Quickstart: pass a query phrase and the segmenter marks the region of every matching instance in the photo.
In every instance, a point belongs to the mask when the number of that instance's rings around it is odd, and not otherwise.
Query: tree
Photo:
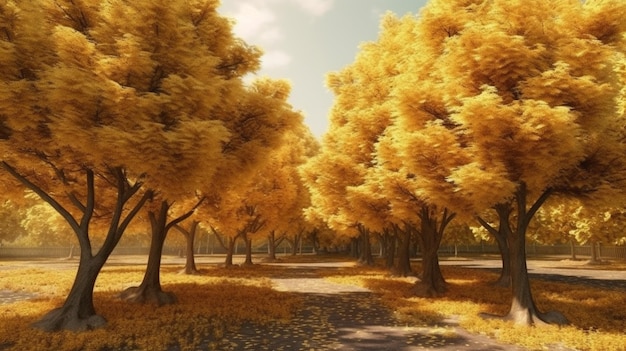
[[[623,174],[623,116],[618,111],[619,81],[615,70],[618,54],[624,47],[624,17],[626,5],[618,1],[509,2],[505,1],[432,1],[422,12],[415,42],[423,52],[412,58],[396,93],[398,104],[398,127],[413,135],[405,147],[410,150],[437,150],[436,154],[427,152],[434,162],[422,164],[414,173],[429,180],[419,191],[425,198],[461,213],[479,214],[487,208],[512,207],[499,213],[500,225],[506,230],[511,262],[513,300],[507,318],[521,324],[564,323],[566,318],[557,313],[541,313],[532,298],[525,260],[526,231],[535,213],[551,195],[583,196],[606,201],[621,201],[617,194]]]
[[[129,130],[133,120],[127,120],[125,125],[113,123],[125,106],[117,102],[123,97],[119,87],[111,84],[92,67],[101,57],[95,54],[93,44],[83,38],[94,12],[87,8],[78,22],[48,7],[51,3],[9,2],[2,4],[2,23],[7,23],[2,40],[2,67],[0,91],[0,107],[2,118],[2,159],[0,166],[4,171],[3,175],[12,177],[52,206],[69,224],[76,236],[81,247],[81,255],[77,276],[63,306],[48,313],[36,326],[45,330],[69,329],[82,330],[102,326],[106,321],[95,312],[92,294],[94,284],[99,271],[130,222],[150,196],[149,192],[138,194],[144,178],[141,172],[131,173],[126,169],[133,149],[120,147],[120,139],[113,136],[118,132],[122,135]],[[92,225],[95,213],[107,213],[104,239],[96,253],[92,252],[91,230],[102,229]],[[115,201],[99,201],[111,196]],[[101,189],[96,197],[95,188]]]
[[[403,62],[397,58],[405,52],[406,35],[411,31],[407,24],[388,14],[381,23],[381,34],[377,41],[362,44],[354,62],[339,71],[327,75],[327,86],[335,93],[336,99],[331,111],[329,133],[324,136],[321,152],[303,167],[303,176],[311,194],[311,207],[308,211],[308,216],[317,216],[324,219],[330,227],[351,237],[359,236],[363,246],[360,262],[366,264],[373,264],[369,244],[370,232],[382,232],[391,223],[384,223],[387,217],[384,213],[388,211],[388,200],[377,196],[373,191],[376,181],[367,172],[372,172],[377,162],[374,157],[375,146],[383,132],[390,122],[392,109],[390,94],[394,85],[393,80]],[[367,183],[374,180],[374,184]]]
[[[256,139],[249,131],[278,130],[291,123],[274,114],[267,119],[259,119],[254,128],[240,128],[246,112],[235,114],[248,97],[240,77],[258,67],[260,51],[232,36],[230,21],[216,13],[216,1],[172,2],[110,2],[55,1],[38,4],[20,1],[18,10],[12,1],[3,13],[11,24],[2,40],[4,51],[1,92],[3,169],[41,197],[61,213],[75,231],[81,247],[81,261],[75,283],[64,306],[45,317],[38,326],[47,330],[65,329],[82,330],[104,325],[104,319],[96,315],[92,299],[93,285],[100,269],[134,217],[156,191],[159,216],[175,201],[169,194],[192,193],[201,186],[201,174],[208,179],[234,164],[244,164],[232,152],[246,145],[247,156],[260,146],[269,145],[275,134],[267,133]],[[93,255],[90,237],[90,225],[96,213],[107,218],[109,223],[103,243],[97,253]],[[163,218],[155,216],[156,223],[164,223]]]
[[[22,225],[23,215],[24,214],[11,200],[6,200],[0,207],[0,244],[11,242],[22,236],[26,236],[27,232]]]
[[[298,239],[306,229],[307,225],[304,222],[302,210],[310,204],[308,191],[299,176],[298,167],[316,152],[318,144],[307,127],[302,125],[286,133],[283,137],[282,146],[273,153],[270,158],[257,173],[254,185],[255,203],[265,220],[265,224],[260,233],[265,234],[268,239],[268,260],[276,260],[276,247],[284,240],[291,236],[292,251],[295,255]]]
[[[237,133],[237,137],[224,146],[224,161],[218,168],[219,182],[207,183],[199,190],[213,200],[200,208],[202,218],[209,223],[223,247],[228,250],[225,266],[231,266],[233,252],[238,239],[243,239],[248,251],[246,262],[251,265],[251,239],[247,235],[257,233],[264,225],[266,220],[262,216],[252,194],[255,186],[260,186],[259,174],[285,142],[284,135],[302,127],[302,115],[293,109],[287,101],[291,88],[288,82],[281,80],[274,80],[266,78],[257,78],[248,88],[245,96],[234,111],[230,111],[224,116],[231,118],[227,121]]]

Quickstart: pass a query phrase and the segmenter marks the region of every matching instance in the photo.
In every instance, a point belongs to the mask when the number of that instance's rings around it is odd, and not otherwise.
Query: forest
[[[412,295],[437,299],[450,291],[437,254],[442,243],[492,241],[498,245],[503,267],[496,283],[509,289],[510,308],[503,318],[517,325],[568,325],[569,319],[558,311],[542,311],[534,301],[528,273],[526,248],[529,241],[547,244],[624,245],[626,207],[626,3],[620,0],[505,1],[501,0],[432,0],[416,15],[397,16],[390,13],[381,18],[378,40],[363,43],[353,62],[339,71],[328,73],[326,84],[335,96],[328,132],[318,141],[303,122],[302,112],[289,103],[290,85],[287,80],[254,76],[264,51],[234,36],[230,19],[219,14],[219,0],[166,1],[76,0],[0,1],[0,184],[3,196],[0,209],[0,240],[2,244],[75,243],[79,250],[78,270],[64,301],[33,324],[36,329],[86,331],[104,327],[108,321],[100,315],[93,298],[96,280],[117,245],[128,236],[149,238],[150,250],[141,284],[124,289],[119,296],[127,303],[175,305],[180,297],[163,289],[160,281],[163,246],[169,236],[185,238],[187,253],[186,274],[199,274],[193,259],[197,233],[201,230],[216,237],[227,252],[224,266],[232,266],[237,243],[246,245],[245,265],[252,265],[252,246],[267,242],[270,258],[276,259],[276,246],[287,241],[294,248],[304,240],[318,252],[349,249],[363,266],[376,264],[372,244],[380,245],[385,267],[396,276],[412,276],[411,259],[417,246],[422,260]]]

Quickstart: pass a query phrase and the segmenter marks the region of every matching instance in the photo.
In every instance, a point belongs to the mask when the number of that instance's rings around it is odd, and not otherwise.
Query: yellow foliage
[[[272,290],[269,281],[258,276],[267,272],[238,272],[214,269],[207,275],[193,276],[181,275],[174,269],[164,269],[162,276],[165,290],[172,292],[177,296],[179,303],[158,308],[151,305],[131,304],[119,300],[115,294],[135,281],[140,281],[143,274],[141,267],[105,267],[97,281],[94,297],[96,308],[109,322],[105,328],[81,333],[64,332],[48,333],[32,329],[30,325],[45,312],[63,303],[62,296],[67,293],[63,288],[71,285],[73,274],[72,270],[24,269],[16,270],[0,278],[0,289],[21,290],[36,293],[39,297],[34,300],[17,302],[1,306],[3,317],[0,321],[0,345],[10,345],[13,350],[40,350],[44,349],[67,350],[96,350],[104,348],[120,349],[125,348],[148,350],[162,350],[173,344],[178,344],[182,350],[193,350],[202,342],[215,342],[220,340],[230,331],[234,331],[245,322],[261,326],[271,322],[288,323],[300,301],[295,295]],[[230,275],[241,277],[226,277]]]

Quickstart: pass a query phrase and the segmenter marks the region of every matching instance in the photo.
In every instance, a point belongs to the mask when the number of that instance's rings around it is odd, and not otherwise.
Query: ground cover
[[[381,294],[383,303],[396,312],[396,317],[408,324],[439,326],[451,318],[457,320],[461,327],[473,333],[490,336],[504,343],[520,345],[532,350],[552,349],[595,350],[608,350],[621,351],[626,350],[626,301],[626,294],[623,288],[607,289],[605,285],[597,288],[586,285],[547,281],[548,277],[531,281],[537,304],[541,310],[556,310],[562,312],[571,322],[570,326],[560,327],[556,326],[536,327],[515,326],[509,322],[496,319],[485,319],[480,316],[485,313],[499,315],[505,315],[510,305],[510,293],[508,288],[499,287],[492,284],[498,277],[497,273],[485,270],[443,266],[442,270],[449,284],[448,292],[442,298],[430,299],[412,297],[410,291],[416,278],[403,278],[391,277],[383,270],[374,270],[370,268],[354,268],[335,273],[327,272],[328,280],[350,284],[359,284]],[[621,265],[617,264],[612,269],[620,269]],[[414,267],[413,271],[419,271],[419,267]]]
[[[563,312],[571,322],[572,326],[539,328],[519,327],[497,320],[485,320],[479,317],[480,312],[506,314],[510,301],[508,289],[491,286],[490,282],[497,278],[497,274],[483,270],[446,266],[442,267],[450,287],[444,297],[436,299],[413,298],[409,292],[415,278],[392,278],[384,269],[359,267],[343,264],[339,267],[311,269],[307,264],[317,263],[318,257],[299,257],[279,265],[259,265],[227,269],[214,266],[201,266],[202,274],[194,276],[180,275],[178,266],[164,266],[162,272],[163,289],[176,293],[179,304],[158,308],[121,302],[116,294],[141,280],[144,266],[140,265],[124,265],[106,266],[96,284],[95,293],[96,308],[110,323],[103,329],[82,333],[63,332],[51,334],[31,329],[29,325],[46,312],[62,303],[76,272],[71,269],[57,269],[41,267],[0,269],[0,291],[12,291],[34,298],[0,304],[0,350],[30,350],[53,349],[57,350],[182,349],[245,349],[246,345],[228,348],[228,339],[238,334],[257,336],[261,343],[268,343],[272,335],[292,333],[293,337],[284,340],[313,342],[306,338],[308,328],[328,332],[328,328],[315,327],[314,315],[324,313],[316,306],[311,306],[312,297],[275,288],[276,280],[320,278],[333,283],[363,287],[373,291],[376,297],[371,303],[388,309],[396,324],[429,329],[429,335],[436,335],[441,342],[455,339],[454,323],[473,333],[496,338],[504,344],[518,344],[530,349],[569,348],[579,350],[625,350],[624,336],[626,331],[626,295],[623,288],[609,289],[533,278],[532,283],[538,305],[544,310],[553,309]],[[302,312],[305,305],[315,309],[310,320],[304,321]],[[367,320],[369,316],[361,316],[358,321]],[[370,309],[379,315],[380,308]],[[361,296],[360,304],[368,303]],[[381,318],[377,314],[369,319]],[[319,346],[325,340],[317,340]]]

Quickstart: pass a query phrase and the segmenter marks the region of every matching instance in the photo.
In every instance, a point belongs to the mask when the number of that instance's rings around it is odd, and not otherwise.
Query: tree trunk
[[[245,260],[243,264],[245,266],[251,266],[253,265],[252,256],[252,239],[248,238],[247,234],[244,234],[243,237],[245,245]]]
[[[427,206],[423,206],[420,212],[421,226],[421,230],[418,232],[421,246],[422,258],[422,276],[420,281],[416,283],[413,291],[417,296],[430,297],[437,297],[444,293],[447,289],[447,284],[441,272],[438,257],[438,251],[446,225],[455,217],[454,213],[449,214],[447,209],[444,210],[440,224],[431,209]]]
[[[591,256],[590,263],[592,264],[596,264],[600,262],[600,259],[598,253],[598,245],[596,241],[591,241],[590,246],[591,252]]]
[[[101,316],[96,314],[96,312],[93,301],[93,289],[99,273],[106,260],[100,256],[92,257],[89,252],[85,254],[81,254],[78,271],[72,287],[62,307],[53,310],[49,312],[41,319],[33,324],[34,327],[46,331],[56,331],[60,330],[81,331],[89,330],[101,327],[106,324],[106,320]]]
[[[570,251],[571,249],[570,255],[570,259],[574,261],[576,261],[577,260],[576,251],[575,243],[573,239],[571,240],[570,241]]]
[[[399,238],[398,253],[398,257],[397,262],[393,269],[392,274],[398,276],[405,277],[413,275],[411,267],[410,258],[411,242],[412,230],[409,225],[405,225],[405,229],[403,230],[397,229],[396,232]]]
[[[395,264],[396,254],[397,250],[398,234],[398,230],[394,228],[394,232],[395,233],[391,234],[387,232],[383,235],[384,240],[381,240],[384,245],[380,245],[385,247],[384,253],[385,261],[385,267],[393,271]]]
[[[302,232],[298,232],[294,237],[293,243],[294,243],[292,247],[291,254],[292,256],[296,256],[298,253],[302,254]]]
[[[74,258],[74,253],[75,245],[76,244],[72,243],[70,244],[70,248],[67,259],[71,260],[72,259]]]
[[[227,252],[224,264],[226,268],[234,266],[233,265],[233,257],[235,249],[237,237],[233,238],[229,237],[228,239]]]
[[[167,214],[171,205],[166,201],[162,201],[159,212],[150,211],[149,215],[151,226],[151,242],[147,267],[145,273],[142,283],[137,287],[131,287],[120,293],[120,298],[126,301],[138,303],[145,303],[150,302],[155,303],[159,306],[167,304],[172,304],[176,302],[176,298],[173,294],[162,291],[160,280],[160,269],[163,247],[167,234],[168,229],[167,222]]]
[[[360,257],[359,248],[359,239],[357,238],[352,238],[350,244],[350,250],[349,252],[351,257],[359,259],[358,258]]]
[[[358,264],[368,266],[374,266],[374,260],[372,254],[370,239],[370,235],[369,231],[362,226],[359,226],[360,235],[358,242],[360,245]]]
[[[91,169],[85,169],[86,191],[86,197],[83,203],[74,192],[67,193],[68,198],[82,214],[80,221],[48,193],[21,174],[6,162],[1,161],[0,166],[43,200],[49,204],[65,219],[76,235],[81,252],[77,274],[72,287],[62,307],[52,310],[41,319],[33,324],[34,327],[45,331],[56,331],[60,330],[81,331],[88,330],[104,326],[107,321],[101,316],[97,315],[93,302],[93,289],[97,278],[102,267],[118,243],[127,227],[143,206],[147,200],[152,197],[152,191],[147,191],[137,203],[124,215],[126,203],[139,191],[142,185],[141,181],[130,185],[123,168],[110,168],[111,183],[116,184],[117,189],[116,200],[109,223],[109,227],[104,242],[96,254],[92,255],[92,247],[89,230],[95,207],[96,200],[95,196],[94,173]]]
[[[543,313],[538,310],[532,296],[526,261],[526,231],[531,220],[535,213],[551,194],[551,189],[546,190],[531,207],[528,211],[526,205],[527,192],[525,184],[523,182],[516,193],[517,209],[517,225],[515,230],[511,230],[508,236],[508,241],[511,260],[511,284],[513,297],[510,310],[508,314],[505,318],[521,325],[549,324],[568,324],[567,319],[561,314],[557,312],[553,312]]]
[[[497,286],[510,287],[511,285],[511,259],[508,239],[511,235],[510,216],[513,210],[512,203],[507,202],[505,203],[497,204],[492,208],[497,212],[499,222],[499,226],[497,230],[488,223],[479,217],[477,219],[482,226],[495,238],[501,258],[502,266],[498,280],[493,284]]]
[[[276,242],[275,231],[272,230],[268,236],[268,261],[275,261],[277,260],[276,253]]]
[[[186,261],[185,266],[181,273],[189,275],[195,275],[200,273],[196,266],[195,261],[194,244],[196,236],[198,226],[199,222],[194,219],[191,223],[189,230],[186,230],[180,226],[174,226],[185,236],[186,242]]]
[[[321,250],[320,245],[318,238],[318,231],[319,230],[315,229],[314,230],[309,233],[311,234],[309,234],[312,245],[313,252],[316,256],[317,255],[321,254]]]

